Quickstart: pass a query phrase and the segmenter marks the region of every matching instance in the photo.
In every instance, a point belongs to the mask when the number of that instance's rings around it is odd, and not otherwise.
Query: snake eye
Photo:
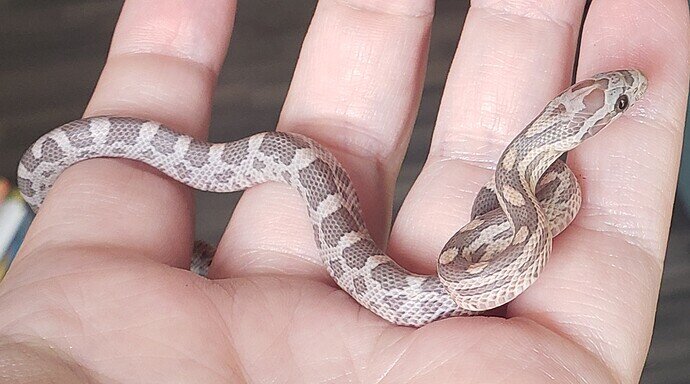
[[[629,100],[627,95],[622,95],[617,99],[616,104],[616,111],[618,112],[622,112],[626,110],[628,108],[629,104]]]

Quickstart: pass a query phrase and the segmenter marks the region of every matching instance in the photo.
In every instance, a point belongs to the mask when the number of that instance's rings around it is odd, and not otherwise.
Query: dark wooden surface
[[[16,165],[23,150],[41,134],[51,128],[81,115],[98,77],[122,2],[109,0],[7,0],[0,3],[0,176],[14,177]],[[222,73],[214,105],[211,140],[218,141],[234,139],[251,133],[274,128],[315,2],[266,0],[241,2],[229,57]],[[690,383],[690,238],[690,221],[677,209],[673,224],[651,349],[642,379],[642,383]],[[426,155],[445,77],[456,45],[467,4],[461,1],[438,0],[429,64],[423,99],[412,140],[400,177],[395,203],[397,209],[419,171]],[[239,195],[198,194],[198,237],[213,242],[220,237]]]

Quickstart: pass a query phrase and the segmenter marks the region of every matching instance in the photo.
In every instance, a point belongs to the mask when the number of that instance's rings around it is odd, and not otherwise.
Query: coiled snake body
[[[418,275],[403,269],[382,251],[371,238],[363,220],[357,196],[348,176],[335,157],[315,142],[301,135],[269,131],[230,143],[209,144],[175,132],[155,122],[126,117],[92,117],[68,123],[41,137],[23,156],[18,169],[18,182],[23,196],[33,209],[37,210],[60,173],[74,163],[95,157],[117,157],[142,161],[192,188],[216,192],[238,191],[269,181],[286,183],[297,189],[306,203],[320,254],[328,271],[338,285],[364,306],[394,324],[420,326],[441,318],[487,310],[504,304],[522,292],[537,278],[551,250],[552,238],[571,222],[580,207],[580,191],[574,175],[558,157],[595,134],[641,97],[646,88],[646,78],[637,70],[622,70],[603,73],[573,85],[549,103],[540,115],[514,139],[499,159],[494,177],[475,199],[471,221],[456,233],[444,247],[438,261],[438,275]]]

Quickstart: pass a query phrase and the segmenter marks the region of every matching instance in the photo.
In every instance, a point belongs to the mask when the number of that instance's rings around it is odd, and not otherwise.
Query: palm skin
[[[20,254],[0,287],[0,363],[8,373],[0,382],[43,382],[50,377],[56,382],[339,382],[442,383],[555,382],[626,383],[638,381],[651,334],[673,196],[688,83],[688,18],[686,1],[627,1],[593,4],[584,28],[578,77],[619,67],[637,67],[650,81],[646,99],[597,137],[569,155],[569,163],[581,180],[585,201],[577,219],[554,243],[554,253],[537,283],[508,305],[501,317],[450,318],[418,329],[392,326],[364,309],[334,285],[319,261],[303,202],[287,187],[272,184],[255,187],[244,195],[223,238],[207,280],[183,269],[189,262],[193,227],[190,191],[150,168],[130,161],[102,159],[76,164],[61,176],[31,228]],[[473,195],[488,178],[503,146],[569,81],[576,39],[573,25],[579,25],[583,2],[475,2],[467,17],[461,41],[447,83],[427,164],[402,208],[388,240],[388,253],[409,269],[430,274],[442,244],[468,219]],[[421,89],[433,4],[429,1],[320,1],[306,39],[277,129],[307,134],[330,148],[347,168],[362,198],[367,222],[379,243],[386,243],[393,185],[408,141]],[[119,114],[155,119],[187,133],[205,137],[213,88],[234,18],[234,4],[225,0],[161,2],[150,0],[129,0],[123,10],[107,63],[86,115]]]

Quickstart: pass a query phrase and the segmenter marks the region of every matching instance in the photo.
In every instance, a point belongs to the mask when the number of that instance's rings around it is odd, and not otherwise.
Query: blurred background
[[[81,116],[103,66],[112,33],[122,4],[122,0],[0,0],[0,176],[15,182],[17,164],[23,151],[42,134],[55,127]],[[274,129],[310,19],[316,4],[316,0],[265,0],[240,2],[229,55],[221,75],[214,104],[210,141],[228,141],[261,131]],[[642,383],[690,383],[690,228],[685,202],[690,202],[690,166],[682,166],[680,180],[651,348],[642,379]],[[468,6],[467,1],[437,0],[426,81],[420,109],[411,143],[398,182],[395,203],[396,212],[421,168],[426,157],[445,79],[459,36]],[[197,193],[197,238],[213,242],[219,239],[240,195]]]

